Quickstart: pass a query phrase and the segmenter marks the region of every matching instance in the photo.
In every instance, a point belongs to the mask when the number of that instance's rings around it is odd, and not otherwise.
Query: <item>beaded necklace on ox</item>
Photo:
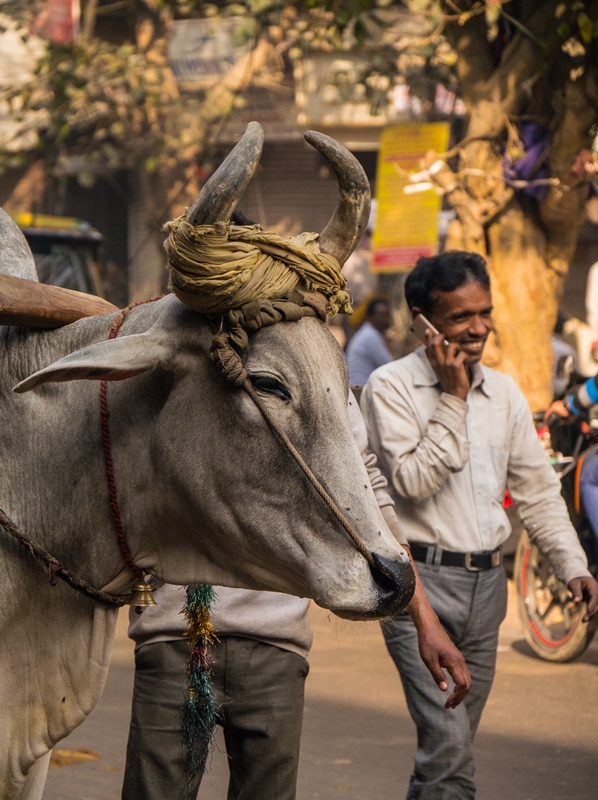
[[[106,475],[108,486],[111,510],[115,526],[118,544],[127,567],[134,573],[139,580],[134,586],[128,603],[139,607],[155,605],[150,587],[145,581],[145,573],[137,566],[130,552],[124,531],[119,507],[113,461],[112,457],[107,399],[107,382],[103,381],[100,384],[100,417],[103,449]],[[116,338],[124,321],[131,310],[135,307],[161,299],[162,295],[150,299],[132,303],[122,310],[111,325],[108,340]]]
[[[27,534],[18,528],[4,511],[0,508],[0,526],[37,560],[50,573],[50,584],[55,586],[59,579],[94,601],[113,607],[119,607],[127,604],[140,605],[155,605],[150,588],[144,581],[144,573],[135,563],[128,547],[122,524],[117,496],[108,420],[107,397],[107,384],[103,380],[100,384],[100,417],[103,449],[111,509],[117,535],[117,539],[124,561],[140,582],[134,586],[131,596],[113,595],[98,589],[66,567]],[[160,299],[160,296],[149,300],[132,303],[121,311],[111,325],[109,339],[116,337],[128,313],[137,306]]]

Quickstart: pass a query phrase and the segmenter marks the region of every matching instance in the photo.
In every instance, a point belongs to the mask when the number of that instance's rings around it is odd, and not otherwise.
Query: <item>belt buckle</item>
[[[469,571],[473,572],[477,572],[482,571],[482,568],[472,564],[472,552],[465,552],[465,568]]]
[[[502,546],[501,546],[491,553],[491,567],[497,567],[502,564]]]

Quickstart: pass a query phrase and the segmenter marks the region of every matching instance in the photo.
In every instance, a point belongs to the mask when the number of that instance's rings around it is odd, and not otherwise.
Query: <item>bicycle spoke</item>
[[[566,630],[569,631],[572,625],[572,621],[569,606],[567,605],[563,607],[563,616]]]
[[[549,613],[553,610],[555,606],[559,605],[557,600],[553,597],[552,599],[543,613],[538,612],[538,615],[541,621],[544,622]]]

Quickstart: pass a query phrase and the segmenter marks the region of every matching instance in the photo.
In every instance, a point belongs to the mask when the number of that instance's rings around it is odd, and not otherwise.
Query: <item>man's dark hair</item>
[[[368,303],[366,311],[366,317],[370,317],[374,315],[377,305],[383,304],[389,307],[389,302],[384,298],[378,297],[373,299]]]
[[[418,260],[415,267],[406,279],[405,286],[405,296],[409,308],[418,307],[425,315],[432,312],[437,299],[434,295],[436,291],[452,292],[470,281],[480,284],[484,289],[490,289],[490,281],[485,261],[480,255],[471,252],[454,250],[433,257],[423,257]]]

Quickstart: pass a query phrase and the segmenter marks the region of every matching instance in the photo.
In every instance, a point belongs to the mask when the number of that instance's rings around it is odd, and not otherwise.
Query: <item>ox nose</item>
[[[378,610],[380,615],[387,616],[400,612],[408,605],[412,598],[415,590],[415,574],[409,562],[392,561],[374,552],[372,554],[374,563],[369,566],[373,578],[379,589],[379,599]]]

